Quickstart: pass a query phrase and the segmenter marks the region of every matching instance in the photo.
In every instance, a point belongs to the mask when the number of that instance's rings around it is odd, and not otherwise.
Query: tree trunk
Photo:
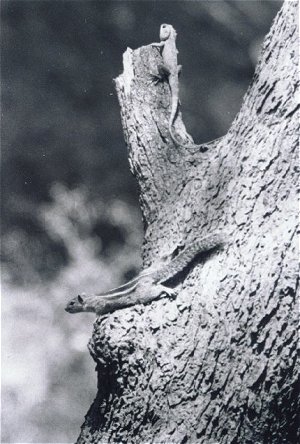
[[[297,313],[295,302],[297,285],[297,250],[296,239],[297,207],[296,203],[298,110],[296,99],[297,75],[297,2],[285,2],[263,44],[261,59],[240,111],[226,136],[211,145],[205,153],[173,146],[169,134],[170,94],[167,82],[156,85],[150,82],[150,73],[155,73],[162,57],[156,48],[145,46],[133,51],[128,49],[124,55],[124,72],[116,81],[131,169],[139,182],[140,200],[145,226],[144,265],[150,265],[203,235],[219,230],[229,232],[229,241],[223,250],[195,263],[177,282],[178,296],[174,301],[164,297],[146,306],[138,305],[97,319],[89,345],[90,351],[97,364],[98,380],[98,394],[86,417],[78,443],[227,443],[297,443],[297,428],[296,424],[297,400],[296,341]],[[176,122],[176,133],[187,138],[180,114]]]

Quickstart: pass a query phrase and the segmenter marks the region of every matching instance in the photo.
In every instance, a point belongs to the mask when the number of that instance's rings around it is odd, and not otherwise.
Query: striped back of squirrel
[[[97,293],[93,296],[100,296],[105,297],[119,295],[126,294],[132,291],[136,288],[138,284],[143,278],[144,277],[153,274],[153,270],[150,270],[146,269],[141,272],[140,272],[138,276],[124,284],[120,286],[114,288],[108,291],[101,293]]]

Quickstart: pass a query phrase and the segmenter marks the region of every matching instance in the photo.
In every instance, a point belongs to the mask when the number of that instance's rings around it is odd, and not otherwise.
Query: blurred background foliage
[[[108,289],[130,279],[141,266],[142,224],[135,181],[130,175],[113,80],[122,70],[122,54],[128,45],[131,49],[157,41],[161,22],[172,23],[178,34],[179,61],[183,66],[180,94],[184,121],[196,142],[207,141],[225,134],[241,105],[243,96],[251,81],[262,41],[282,1],[241,0],[237,1],[25,1],[1,0],[2,42],[1,84],[2,208],[2,442],[74,442],[84,416],[96,393],[96,377],[93,364],[86,347],[92,328],[93,315],[87,314],[71,316],[62,310],[67,300],[82,291],[90,292]]]

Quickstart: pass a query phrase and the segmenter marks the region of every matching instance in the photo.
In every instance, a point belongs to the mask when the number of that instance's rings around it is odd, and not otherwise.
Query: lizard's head
[[[65,309],[68,313],[76,313],[86,311],[85,295],[78,295],[78,296],[74,298],[69,302],[68,303]]]
[[[172,36],[176,37],[176,32],[172,25],[168,24],[162,24],[160,28],[160,40],[165,41],[163,40],[167,40],[170,36],[174,35]]]

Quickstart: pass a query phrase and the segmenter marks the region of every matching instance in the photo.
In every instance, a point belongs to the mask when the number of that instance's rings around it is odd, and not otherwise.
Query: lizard
[[[197,239],[183,250],[172,260],[168,264],[164,264],[159,266],[151,266],[140,273],[136,278],[121,286],[104,293],[91,295],[82,294],[75,297],[68,303],[65,309],[68,313],[90,312],[94,312],[99,316],[120,309],[138,304],[146,304],[164,295],[174,298],[177,294],[175,290],[162,284],[180,273],[193,259],[201,253],[210,251],[224,245],[224,235],[217,231],[216,233]]]
[[[176,45],[176,41],[177,33],[173,26],[169,24],[162,24],[160,28],[160,43],[152,43],[151,46],[161,48],[161,53],[163,61],[163,64],[158,65],[158,75],[152,75],[156,83],[167,78],[170,87],[171,97],[171,111],[168,124],[169,132],[172,140],[175,145],[187,148],[198,149],[202,151],[206,151],[208,145],[222,138],[221,137],[204,144],[196,145],[198,144],[188,144],[179,142],[176,137],[173,130],[174,123],[177,115],[178,108],[180,103],[179,98],[179,77],[182,67],[178,64],[177,57],[178,51]]]

